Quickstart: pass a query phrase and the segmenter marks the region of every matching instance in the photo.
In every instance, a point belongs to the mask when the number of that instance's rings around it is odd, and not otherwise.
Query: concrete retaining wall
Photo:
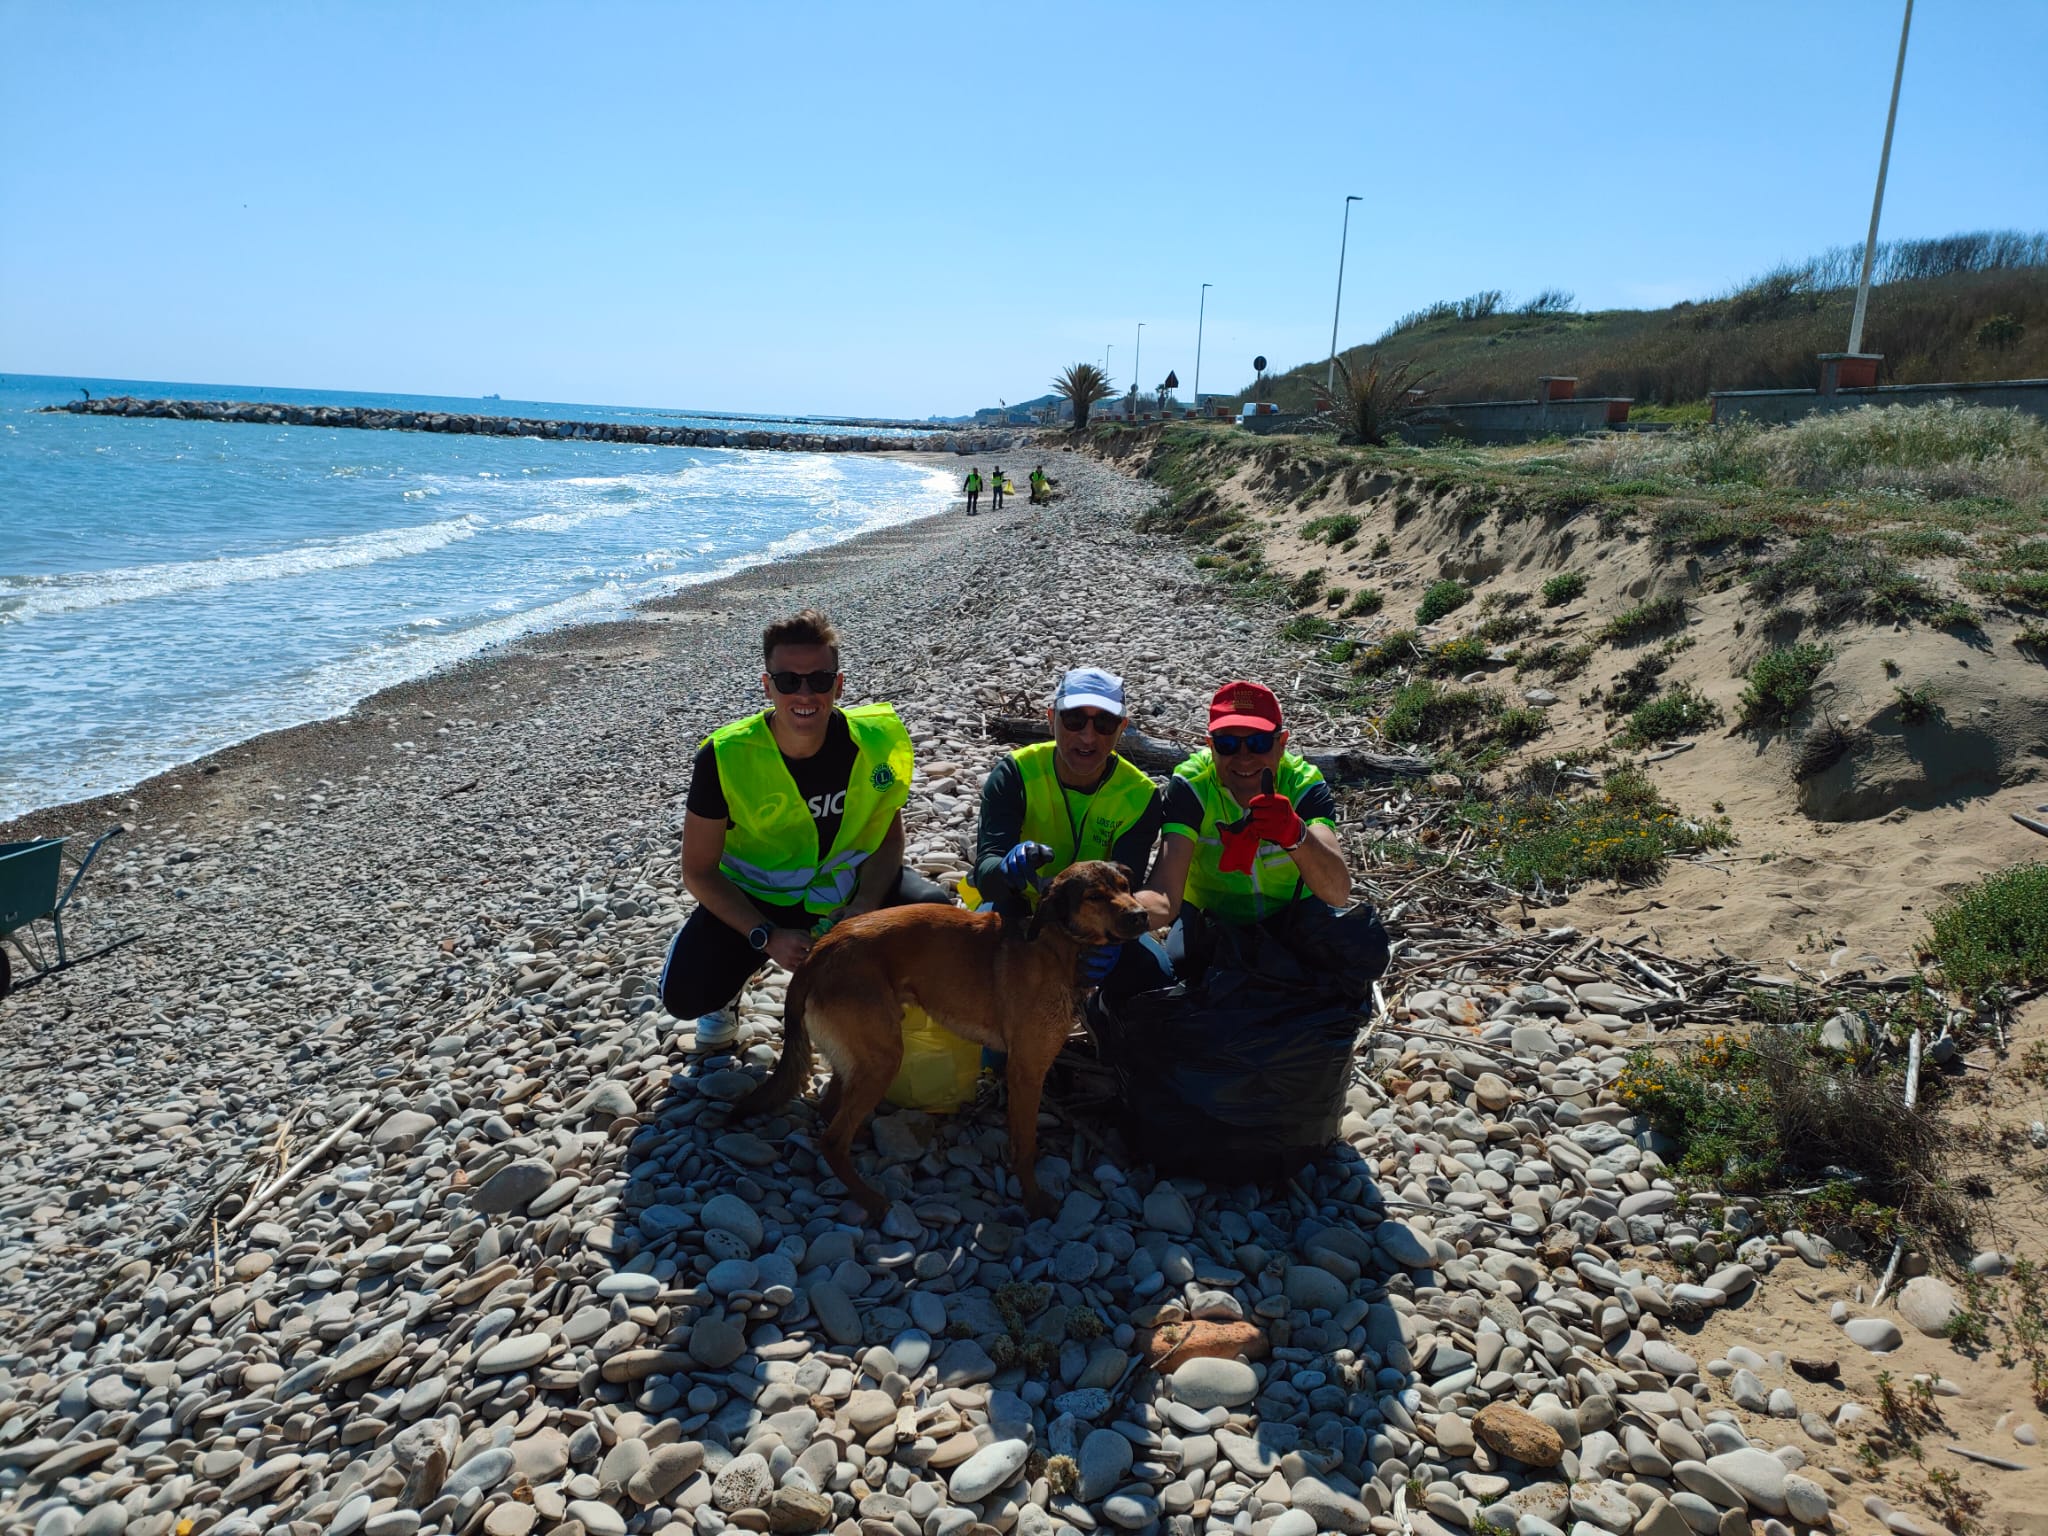
[[[1007,451],[1018,445],[1018,435],[1002,431],[933,434],[922,436],[814,433],[660,426],[630,423],[551,420],[326,405],[320,406],[152,399],[120,396],[68,402],[43,409],[81,414],[373,430],[397,430],[691,446],[819,452],[945,452],[983,454]]]
[[[1813,413],[1896,404],[1916,405],[1949,398],[1967,404],[2019,409],[2048,419],[2048,379],[1847,388],[1826,396],[1813,389],[1715,392],[1710,395],[1713,421],[1725,422],[1740,418],[1765,423],[1786,423]]]

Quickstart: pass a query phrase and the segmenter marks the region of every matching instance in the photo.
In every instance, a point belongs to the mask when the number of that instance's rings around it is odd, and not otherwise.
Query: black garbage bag
[[[1339,1133],[1357,1036],[1371,1016],[1371,983],[1386,971],[1389,941],[1377,914],[1366,904],[1338,912],[1321,903],[1301,902],[1259,925],[1210,927],[1204,936],[1209,962],[1200,980],[1113,1000],[1099,994],[1089,1016],[1103,1054],[1116,1074],[1124,1110],[1123,1131],[1134,1152],[1164,1173],[1187,1173],[1220,1183],[1274,1182],[1317,1156]]]

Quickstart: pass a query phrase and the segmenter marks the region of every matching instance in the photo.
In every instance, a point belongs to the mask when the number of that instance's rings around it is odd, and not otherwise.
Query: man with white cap
[[[1104,859],[1123,866],[1134,888],[1144,879],[1163,820],[1162,797],[1151,779],[1116,751],[1127,717],[1123,679],[1101,668],[1083,667],[1065,673],[1047,712],[1053,739],[1021,748],[1000,760],[983,784],[973,885],[1007,920],[1027,917],[1046,881],[1075,862]],[[1083,957],[1082,977],[1099,984],[1133,945],[1107,946]],[[1159,928],[1166,925],[1166,898],[1153,892],[1138,897],[1156,912]]]

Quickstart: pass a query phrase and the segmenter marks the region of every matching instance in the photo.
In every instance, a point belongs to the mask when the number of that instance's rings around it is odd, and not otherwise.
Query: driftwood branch
[[[1422,758],[1407,754],[1389,754],[1359,748],[1327,752],[1309,752],[1302,755],[1333,782],[1381,781],[1427,774],[1430,765]],[[1150,772],[1169,772],[1193,754],[1194,748],[1148,735],[1134,728],[1126,728],[1119,744],[1120,755]],[[990,716],[986,722],[989,735],[996,740],[1023,744],[1050,739],[1050,727],[1043,718],[1016,716]]]
[[[343,1137],[370,1114],[374,1106],[366,1102],[303,1157],[286,1169],[274,1180],[250,1198],[249,1202],[232,1220],[225,1230],[232,1235],[253,1218],[258,1211],[308,1169],[321,1161]]]
[[[2031,831],[2048,838],[2048,823],[2016,812],[2011,815],[2015,822]]]

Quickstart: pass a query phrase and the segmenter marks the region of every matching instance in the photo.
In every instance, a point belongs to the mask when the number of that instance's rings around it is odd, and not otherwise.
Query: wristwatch
[[[770,925],[763,923],[750,930],[748,940],[753,950],[757,952],[765,952],[773,931]]]

